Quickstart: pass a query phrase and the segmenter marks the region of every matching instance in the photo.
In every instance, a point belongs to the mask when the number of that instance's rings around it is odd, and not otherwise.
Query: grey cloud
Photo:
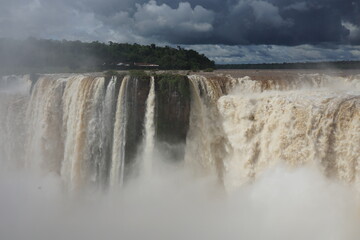
[[[284,6],[284,10],[290,10],[303,11],[307,11],[308,9],[307,3],[305,2],[297,2],[292,4],[291,4],[285,7]]]
[[[360,45],[360,27],[348,22],[343,22],[343,24],[349,31],[349,39],[351,43]]]
[[[189,47],[207,55],[211,59],[220,64],[252,63],[270,63],[297,62],[320,61],[331,61],[354,60],[360,59],[360,46],[353,46],[341,45],[336,48],[325,48],[321,46],[304,45],[294,46],[262,45],[235,46],[217,45],[192,45],[187,47]]]
[[[155,38],[175,43],[185,43],[191,39],[197,39],[202,37],[213,30],[212,24],[214,19],[214,13],[198,5],[192,8],[190,4],[186,2],[179,3],[178,8],[174,9],[165,4],[158,5],[154,0],[142,5],[136,4],[137,10],[134,16],[134,25],[136,29],[141,35]]]
[[[356,0],[102,0],[1,0],[0,15],[0,37],[6,37],[25,38],[30,36],[42,38],[62,39],[90,41],[97,40],[101,41],[134,42],[147,44],[151,43],[176,45],[187,44],[208,55],[217,62],[270,62],[343,59],[359,59],[360,31],[360,1]]]
[[[252,7],[253,13],[255,17],[255,21],[260,23],[263,24],[268,24],[277,27],[288,26],[292,24],[289,21],[285,20],[280,16],[279,12],[279,8],[266,1],[248,1],[249,3],[248,4]]]
[[[90,38],[99,32],[96,31],[102,31],[103,23],[94,17],[94,13],[90,12],[85,13],[69,7],[60,2],[52,1],[39,1],[41,0],[21,1],[18,0],[4,7],[0,13],[0,37],[11,37],[20,38],[32,36],[47,38],[69,38],[74,39],[78,38],[85,39]]]
[[[228,44],[232,45],[243,44],[260,44],[293,45],[326,43],[345,44],[359,44],[358,30],[360,26],[360,2],[355,0],[186,0],[95,0],[2,0],[0,12],[0,37],[17,37],[36,36],[52,38],[77,38],[81,40],[101,40],[155,42],[166,42],[176,44]]]

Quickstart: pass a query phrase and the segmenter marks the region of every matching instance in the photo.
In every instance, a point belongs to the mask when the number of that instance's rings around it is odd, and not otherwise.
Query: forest
[[[107,43],[103,43],[96,41],[92,42],[47,40],[31,38],[25,40],[3,39],[0,39],[0,73],[6,74],[19,73],[43,73],[66,72],[90,72],[110,70],[129,69],[148,69],[148,68],[164,70],[198,70],[211,68],[215,68],[215,63],[207,58],[206,56],[193,50],[188,50],[181,47],[176,48],[168,46],[145,45],[111,42]]]

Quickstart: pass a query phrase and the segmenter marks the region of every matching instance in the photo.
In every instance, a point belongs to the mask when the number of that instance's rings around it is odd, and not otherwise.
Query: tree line
[[[104,43],[96,41],[92,42],[47,40],[31,38],[25,40],[3,39],[0,39],[0,71],[14,72],[18,73],[22,72],[26,73],[31,72],[70,72],[101,71],[120,68],[130,69],[142,67],[133,63],[144,63],[157,65],[155,68],[163,70],[198,70],[216,67],[215,63],[207,58],[206,56],[193,50],[189,50],[179,47],[175,48],[167,46],[161,47],[154,44],[148,45],[108,42],[110,43]]]

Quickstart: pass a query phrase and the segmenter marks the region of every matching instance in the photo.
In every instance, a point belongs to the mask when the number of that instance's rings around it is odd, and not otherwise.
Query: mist
[[[358,229],[359,219],[355,194],[350,188],[326,179],[316,170],[309,167],[290,169],[281,165],[267,171],[257,180],[230,193],[225,193],[214,178],[198,178],[183,168],[164,166],[161,168],[167,168],[167,173],[158,174],[150,179],[133,179],[121,191],[104,193],[95,191],[90,193],[66,194],[62,191],[59,179],[53,175],[41,176],[21,171],[9,171],[1,170],[0,185],[1,196],[0,205],[0,239],[112,239],[116,238],[125,239],[272,239],[282,240],[289,239],[337,240],[356,239],[360,236]]]

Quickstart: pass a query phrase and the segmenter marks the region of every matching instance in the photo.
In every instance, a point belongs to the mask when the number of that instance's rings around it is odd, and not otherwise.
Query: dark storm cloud
[[[359,59],[360,31],[360,0],[101,0],[0,0],[0,37],[21,38],[31,37],[90,41],[97,40],[106,42],[111,41],[148,44],[153,43],[164,45],[190,45],[220,63],[253,62],[274,62],[291,61]]]
[[[103,1],[95,0],[2,0],[0,11],[0,37],[18,37],[35,36],[53,38],[65,38],[87,40],[106,40],[141,42],[161,42],[175,44],[212,44],[241,45],[263,44],[290,45],[329,43],[342,44],[360,44],[360,1],[356,0],[190,0],[107,0]]]

